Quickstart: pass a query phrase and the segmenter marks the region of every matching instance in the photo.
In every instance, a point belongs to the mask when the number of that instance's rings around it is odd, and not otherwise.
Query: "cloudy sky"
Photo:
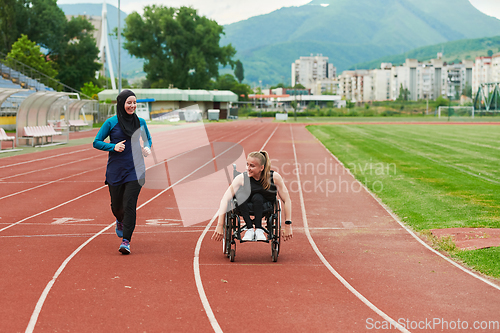
[[[156,4],[160,4],[171,7],[190,6],[197,9],[199,14],[203,15],[215,20],[222,25],[231,23],[246,19],[250,17],[268,13],[285,6],[297,6],[304,5],[312,0],[255,0],[251,1],[241,0],[120,0],[120,7],[124,12],[129,13],[136,11],[142,14],[142,8],[147,5]],[[475,7],[488,15],[496,17],[500,19],[500,0],[469,0]],[[58,4],[79,3],[102,3],[104,0],[58,0]],[[106,0],[107,3],[118,6],[118,0]]]

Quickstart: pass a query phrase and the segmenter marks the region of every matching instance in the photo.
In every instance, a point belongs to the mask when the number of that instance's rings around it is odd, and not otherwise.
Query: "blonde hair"
[[[271,162],[269,158],[269,154],[265,151],[256,151],[248,154],[248,158],[253,157],[251,158],[256,158],[261,166],[263,165],[264,167],[263,171],[261,172],[260,181],[261,184],[264,189],[267,190],[271,187],[270,180],[270,176]]]

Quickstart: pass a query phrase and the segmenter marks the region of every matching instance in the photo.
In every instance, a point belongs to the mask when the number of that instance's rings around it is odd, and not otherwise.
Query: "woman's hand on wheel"
[[[284,229],[282,231],[283,240],[285,241],[289,240],[293,237],[293,233],[291,225],[285,225]]]
[[[220,241],[222,240],[224,236],[223,235],[223,226],[221,225],[217,225],[216,229],[214,233],[211,238],[216,241]]]

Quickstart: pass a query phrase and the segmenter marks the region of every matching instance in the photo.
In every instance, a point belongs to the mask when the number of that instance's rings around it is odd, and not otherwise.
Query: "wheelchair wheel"
[[[230,249],[229,253],[229,257],[231,262],[234,262],[235,258],[235,249]]]
[[[272,252],[272,260],[273,262],[277,262],[278,258],[278,254],[277,250],[273,249]]]
[[[225,218],[223,232],[224,230],[223,245],[223,253],[227,255],[229,258],[230,254],[232,237],[232,233],[233,229],[232,223],[231,212],[229,212],[225,214]]]
[[[271,243],[272,257],[272,261],[275,262],[278,260],[279,253],[280,249],[281,233],[281,205],[279,201],[278,200],[276,207],[275,213],[273,215],[273,220],[271,226],[271,237],[270,241]]]

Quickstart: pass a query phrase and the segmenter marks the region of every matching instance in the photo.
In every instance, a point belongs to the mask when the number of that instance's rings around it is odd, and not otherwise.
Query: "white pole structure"
[[[120,0],[118,0],[118,27],[117,32],[118,36],[118,92],[121,92],[122,88],[121,69],[121,38],[120,19]]]
[[[111,59],[107,29],[107,8],[105,0],[103,2],[102,12],[101,31],[101,35],[99,51],[99,59],[104,62],[107,62],[110,74],[112,89],[116,89],[113,67]],[[103,66],[104,74],[105,70]],[[98,76],[98,73],[95,74]]]

